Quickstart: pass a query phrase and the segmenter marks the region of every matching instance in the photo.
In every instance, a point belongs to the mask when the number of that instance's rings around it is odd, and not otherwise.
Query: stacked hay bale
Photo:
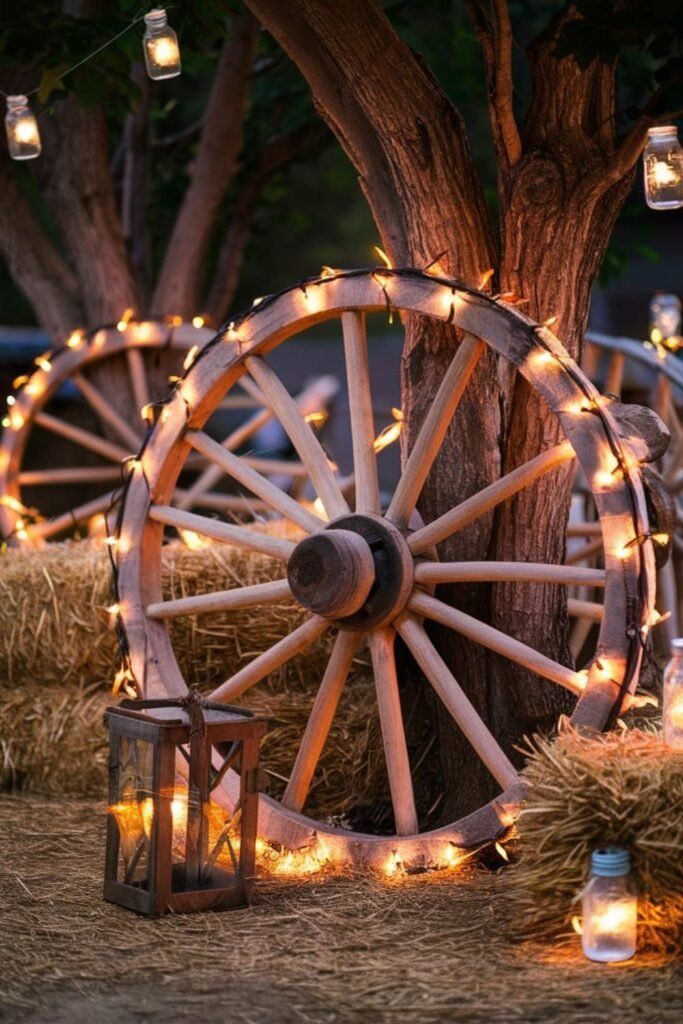
[[[8,550],[0,558],[0,786],[82,795],[103,795],[106,760],[102,710],[112,699],[109,692],[120,661],[107,610],[113,599],[110,563],[103,541],[74,541],[29,552]],[[372,680],[367,664],[359,660],[352,671],[321,761],[310,806],[319,815],[345,812],[360,796],[382,798],[387,790],[378,722],[372,713]],[[300,625],[304,613],[292,602],[267,607],[176,619],[170,625],[175,653],[187,683],[206,692]],[[273,725],[263,749],[263,761],[271,791],[278,794],[288,776],[328,657],[332,638],[326,637],[246,694],[243,703],[270,718]],[[282,576],[282,566],[268,558],[216,544],[193,549],[174,542],[163,549],[163,596],[174,598],[257,583]]]
[[[569,729],[554,740],[540,739],[533,744],[525,772],[530,790],[518,824],[522,855],[512,877],[515,898],[521,912],[520,918],[529,934],[543,939],[572,935],[571,919],[582,911],[577,897],[586,883],[590,852],[598,846],[608,844],[626,847],[631,853],[639,894],[639,948],[662,953],[680,953],[683,949],[683,754],[666,749],[656,725],[643,723],[641,727],[604,734],[589,739]]]

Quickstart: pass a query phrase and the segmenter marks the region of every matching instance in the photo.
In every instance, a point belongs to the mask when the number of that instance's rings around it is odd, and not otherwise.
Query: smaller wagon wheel
[[[230,675],[211,695],[212,699],[234,700],[330,630],[337,634],[282,801],[261,797],[260,834],[293,849],[321,842],[335,859],[380,865],[395,856],[405,863],[440,863],[448,846],[468,847],[498,836],[512,821],[522,793],[518,773],[423,629],[424,618],[444,625],[572,692],[578,700],[571,722],[601,730],[612,721],[636,685],[645,635],[653,608],[654,560],[639,466],[601,398],[552,333],[501,301],[455,282],[412,270],[345,271],[312,280],[262,301],[239,320],[225,328],[202,351],[169,400],[129,477],[116,548],[119,624],[126,637],[134,679],[146,696],[181,695],[187,689],[165,624],[174,618],[295,600],[309,615],[292,633]],[[558,416],[567,438],[425,525],[412,519],[420,492],[468,383],[487,345],[517,368]],[[605,553],[605,570],[513,562],[438,562],[433,547],[521,490],[576,457],[590,485],[599,514]],[[454,323],[464,334],[418,434],[390,503],[382,509],[379,493],[365,322],[365,315],[388,307]],[[346,831],[305,816],[306,797],[353,659],[364,643],[369,646],[396,830],[392,837]],[[394,644],[399,635],[453,718],[500,786],[502,795],[455,823],[420,834],[399,694]],[[603,588],[605,599],[595,658],[584,673],[561,664],[431,595],[434,584],[510,580],[567,585],[588,582]],[[350,509],[317,439],[268,361],[268,353],[299,331],[336,316],[341,320],[348,384],[356,500]],[[285,427],[316,489],[324,517],[299,504],[205,434],[204,427],[215,406],[246,373],[256,382]],[[276,581],[164,601],[160,581],[161,548],[168,529],[191,529],[242,549],[263,553],[282,564],[282,577]],[[198,451],[227,471],[303,531],[299,543],[190,513],[172,504],[176,481],[187,458]],[[235,798],[235,777],[225,776],[223,796],[228,804]]]
[[[16,392],[9,396],[0,445],[0,537],[13,544],[33,546],[68,534],[110,508],[120,492],[125,476],[125,467],[137,453],[144,440],[147,425],[143,416],[125,416],[87,372],[94,366],[124,360],[131,404],[151,418],[159,384],[150,384],[148,360],[153,353],[171,352],[170,367],[182,372],[183,366],[214,334],[204,326],[163,321],[126,321],[90,332],[74,331],[64,346],[36,359],[37,369],[31,375],[16,379]],[[216,509],[243,517],[266,510],[264,503],[221,491],[216,485],[226,476],[222,470],[198,455],[186,469],[194,475],[175,493],[179,507]],[[247,392],[227,398],[217,410],[247,410],[247,418],[221,440],[227,449],[235,450],[243,446],[274,417],[258,388],[245,381]],[[32,455],[51,434],[73,445],[74,464],[62,467],[32,466]],[[300,410],[309,415],[325,409],[338,387],[334,377],[321,377],[307,385],[297,399]],[[265,473],[304,483],[308,480],[300,461],[251,457],[251,465]],[[57,396],[65,385],[73,387],[84,401],[93,422],[86,428],[64,416]]]

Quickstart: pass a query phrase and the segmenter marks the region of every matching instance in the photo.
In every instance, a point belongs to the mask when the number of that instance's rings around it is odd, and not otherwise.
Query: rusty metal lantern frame
[[[193,693],[182,699],[128,700],[106,710],[105,721],[109,731],[109,810],[107,826],[104,897],[109,901],[150,916],[209,909],[222,909],[250,904],[253,894],[258,803],[257,779],[260,742],[267,729],[267,721],[236,708],[210,702]],[[231,818],[211,840],[211,796],[230,768],[240,770],[240,795]],[[132,799],[121,804],[123,752],[126,741],[132,746],[135,775]],[[174,820],[174,804],[179,778],[187,789],[185,815],[179,827]],[[123,832],[123,810],[136,811],[139,828],[133,840]],[[150,770],[144,777],[140,763],[140,744],[149,744]],[[174,835],[182,832],[182,856],[174,855]],[[121,853],[127,840],[130,856]],[[228,856],[220,864],[221,850]],[[146,816],[147,828],[141,828]]]

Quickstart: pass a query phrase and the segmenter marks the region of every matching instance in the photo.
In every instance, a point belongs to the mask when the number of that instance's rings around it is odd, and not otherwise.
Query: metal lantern
[[[258,801],[257,777],[260,742],[268,722],[237,709],[192,695],[182,699],[123,701],[120,706],[108,708],[104,719],[109,731],[109,806],[104,895],[107,900],[149,915],[231,907],[250,903],[253,889]],[[234,810],[230,814],[210,797],[231,767],[239,772]]]

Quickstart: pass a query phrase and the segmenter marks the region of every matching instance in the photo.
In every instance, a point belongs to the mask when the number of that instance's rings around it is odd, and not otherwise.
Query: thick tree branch
[[[6,262],[11,276],[33,307],[38,321],[54,342],[62,341],[71,330],[84,320],[78,299],[78,283],[73,273],[58,253],[35,218],[26,200],[19,190],[7,154],[0,156],[0,189],[3,198],[0,204],[0,251]]]
[[[513,108],[513,84],[512,59],[513,37],[507,0],[493,0],[493,21],[489,17],[482,0],[466,0],[472,23],[481,46],[486,70],[489,113],[502,178],[520,159],[522,146]]]
[[[210,240],[217,212],[235,172],[243,143],[243,121],[259,24],[247,11],[230,17],[229,36],[223,48],[208,104],[190,182],[169,241],[152,302],[152,309],[156,314],[173,313],[190,316],[198,309],[206,249]]]
[[[471,280],[495,262],[496,246],[480,183],[474,173],[462,119],[421,61],[408,49],[374,0],[339,0],[332,5],[324,0],[292,0],[285,5],[276,0],[246,0],[250,7],[299,67],[311,86],[317,107],[332,128],[357,170],[381,234],[383,246],[396,263],[427,264],[439,251],[449,251],[443,265]],[[438,225],[434,223],[434,208],[441,196],[448,196]]]
[[[268,142],[264,147],[255,166],[247,170],[244,182],[236,197],[229,227],[220,250],[213,281],[203,308],[212,322],[219,323],[225,319],[232,304],[238,284],[252,217],[259,198],[266,183],[276,172],[282,169],[295,159],[319,149],[330,137],[323,124],[311,124],[295,132]]]

